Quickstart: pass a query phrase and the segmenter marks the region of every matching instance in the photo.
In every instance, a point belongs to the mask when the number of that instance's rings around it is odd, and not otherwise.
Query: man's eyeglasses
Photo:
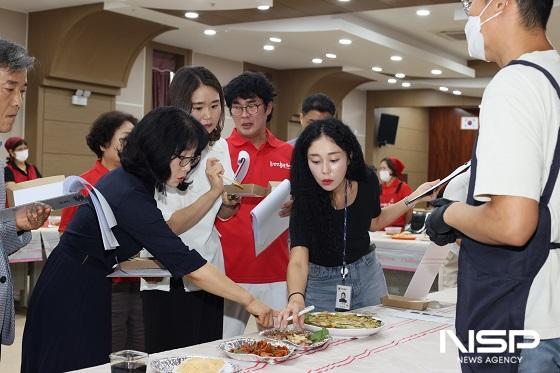
[[[472,3],[472,1],[466,0],[461,0],[461,2],[463,6],[464,10],[467,15],[469,15],[470,10]]]
[[[246,110],[247,114],[252,115],[254,115],[258,113],[259,109],[259,107],[264,105],[264,103],[257,104],[255,103],[251,103],[245,106],[237,105],[233,105],[230,110],[230,111],[233,117],[234,116],[239,117],[243,115],[243,111]]]
[[[186,167],[190,164],[192,168],[197,167],[196,166],[199,162],[201,157],[200,155],[194,156],[190,156],[175,155],[175,157],[179,159],[179,163],[180,167]]]

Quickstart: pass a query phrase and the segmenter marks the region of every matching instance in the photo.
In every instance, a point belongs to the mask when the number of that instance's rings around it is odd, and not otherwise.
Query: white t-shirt
[[[492,80],[484,92],[480,114],[480,127],[477,152],[477,177],[474,193],[476,200],[487,201],[490,195],[503,195],[524,197],[539,201],[548,177],[558,136],[560,121],[560,100],[557,93],[543,73],[534,68],[521,65],[514,65],[502,69]],[[551,250],[545,263],[534,280],[529,294],[525,320],[525,329],[537,331],[542,339],[560,338],[560,292],[558,286],[560,279],[560,250]],[[548,70],[560,84],[560,56],[557,51],[530,52],[518,58],[538,64]],[[560,242],[560,182],[556,181],[553,194],[549,204],[552,225],[551,242]]]
[[[156,192],[155,198],[165,220],[169,219],[174,212],[192,204],[201,196],[210,190],[210,183],[205,173],[206,163],[209,158],[217,158],[224,167],[224,174],[231,179],[234,177],[227,142],[221,138],[202,152],[198,167],[188,176],[191,183],[186,191],[180,191],[174,188],[167,188],[166,195]],[[214,227],[215,218],[222,203],[222,199],[218,198],[210,209],[197,224],[179,236],[186,245],[200,253],[206,260],[214,265],[223,272],[224,268],[224,260],[218,231]],[[160,290],[169,291],[169,277],[158,283],[151,284],[142,280],[141,290]],[[195,291],[200,289],[188,281],[184,281],[186,291]],[[152,256],[144,249],[140,256]]]

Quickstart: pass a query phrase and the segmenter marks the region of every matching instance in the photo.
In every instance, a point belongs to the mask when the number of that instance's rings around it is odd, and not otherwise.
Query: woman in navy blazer
[[[176,277],[185,277],[204,290],[245,305],[246,309],[257,317],[259,323],[266,326],[273,325],[273,311],[208,263],[194,250],[189,250],[167,225],[154,199],[154,190],[163,190],[164,186],[176,187],[184,183],[191,166],[197,164],[202,150],[207,146],[207,134],[202,125],[180,108],[162,107],[154,110],[144,117],[128,136],[120,157],[122,167],[109,172],[95,186],[107,200],[115,215],[118,224],[112,230],[120,245],[114,250],[104,250],[100,230],[92,203],[81,206],[48,260],[31,297],[23,339],[22,372],[62,372],[106,363],[111,349],[111,281],[106,277],[116,263],[126,260],[145,247]]]

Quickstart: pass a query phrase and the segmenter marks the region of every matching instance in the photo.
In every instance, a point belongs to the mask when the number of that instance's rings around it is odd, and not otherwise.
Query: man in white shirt
[[[426,223],[431,239],[441,244],[454,241],[459,230],[465,237],[462,242],[459,260],[458,296],[456,329],[458,337],[465,343],[469,341],[468,330],[533,330],[541,337],[537,348],[516,348],[515,353],[494,354],[503,359],[496,363],[487,360],[490,354],[475,353],[480,359],[463,360],[462,371],[525,372],[558,372],[560,351],[560,293],[557,286],[560,275],[560,186],[557,173],[560,163],[559,127],[560,123],[560,87],[552,85],[553,80],[560,81],[560,56],[549,43],[545,31],[554,0],[476,0],[462,2],[470,17],[465,28],[470,53],[473,58],[495,61],[501,68],[485,90],[480,111],[480,131],[472,168],[467,204],[457,202],[436,208]]]

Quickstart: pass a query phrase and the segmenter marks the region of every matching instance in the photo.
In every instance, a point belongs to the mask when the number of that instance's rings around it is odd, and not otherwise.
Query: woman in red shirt
[[[400,160],[394,157],[386,157],[380,162],[379,171],[379,178],[381,181],[381,191],[380,200],[382,208],[391,205],[400,201],[412,193],[412,191],[408,184],[400,179],[405,166]],[[389,225],[403,227],[410,222],[412,215],[412,210],[410,209],[406,214],[401,216]]]
[[[145,347],[144,340],[144,328],[142,306],[139,289],[140,283],[139,278],[113,278],[112,299],[112,352],[127,349],[144,351]],[[126,138],[136,124],[138,119],[129,114],[117,111],[101,114],[94,122],[86,139],[88,147],[97,155],[98,159],[91,169],[80,175],[84,179],[92,185],[96,184],[100,178],[112,170],[121,166],[119,154]],[[78,207],[63,208],[58,232],[64,232],[76,212]]]
[[[29,153],[27,141],[20,137],[14,136],[6,140],[5,147],[9,155],[5,169],[5,182],[13,182],[17,183],[36,179],[42,177],[36,166],[28,163],[27,161]]]

